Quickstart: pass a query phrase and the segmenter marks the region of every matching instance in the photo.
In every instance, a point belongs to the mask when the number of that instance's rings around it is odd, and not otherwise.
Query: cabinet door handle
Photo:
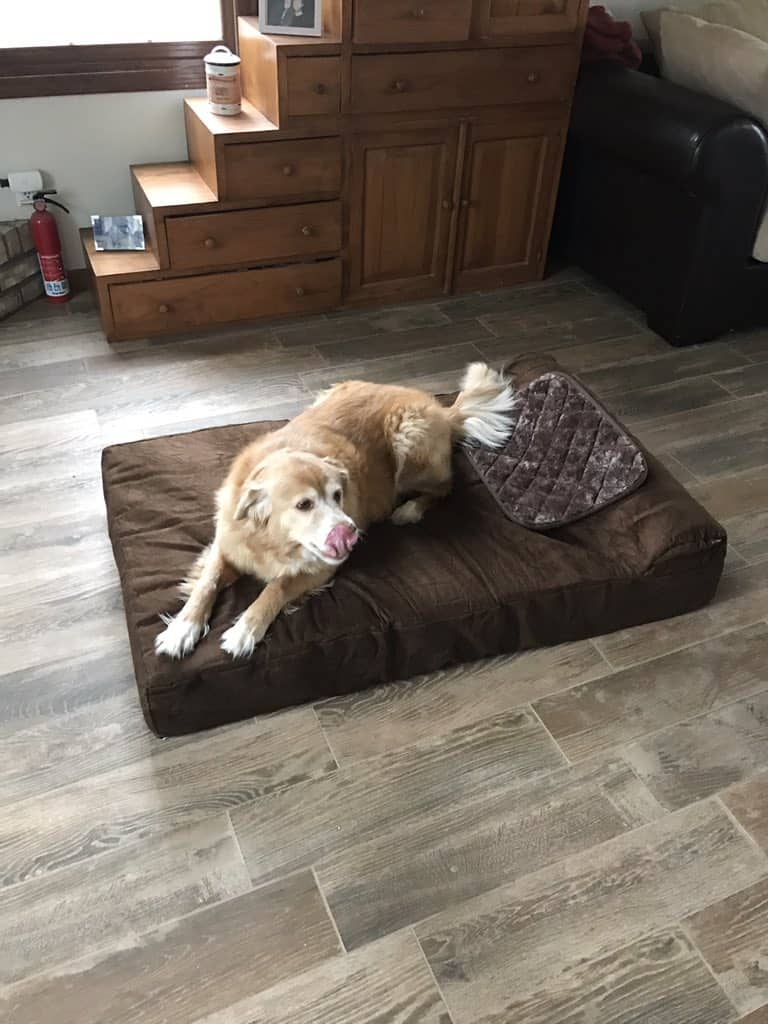
[[[158,306],[158,312],[161,314],[166,314],[170,311],[170,307],[164,303]]]
[[[301,297],[305,296],[306,293],[304,288],[300,286],[295,288],[296,296]]]
[[[396,92],[401,93],[407,91],[408,87],[408,82],[404,80],[395,80],[392,84],[392,90]]]
[[[308,225],[301,226],[301,234],[306,237],[312,236],[315,233],[312,227]]]
[[[287,164],[282,167],[282,172],[284,176],[289,176],[293,175],[295,169],[293,164]]]
[[[425,17],[426,12],[424,8],[414,8],[412,12],[412,16],[416,19],[420,19]]]
[[[317,83],[314,88],[314,91],[319,95],[324,95],[327,91],[327,86],[323,83]]]
[[[464,198],[463,200],[462,198],[460,204],[463,209],[467,209],[468,208],[472,205],[472,201],[470,199]]]
[[[447,199],[443,199],[441,205],[442,205],[442,209],[447,210],[453,210],[453,204],[451,200]]]
[[[207,237],[204,241],[204,246],[208,249],[214,248],[216,244],[215,239],[211,237]]]
[[[535,84],[539,81],[540,77],[539,73],[535,71],[530,71],[527,76],[527,82],[530,84]]]

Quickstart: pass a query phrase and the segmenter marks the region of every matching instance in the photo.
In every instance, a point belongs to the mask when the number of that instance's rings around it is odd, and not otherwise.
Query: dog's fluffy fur
[[[217,593],[243,573],[254,575],[266,584],[257,599],[223,635],[221,646],[234,657],[250,655],[280,611],[303,596],[329,583],[360,535],[370,524],[389,518],[398,525],[418,522],[431,503],[447,494],[451,486],[451,449],[458,441],[499,447],[510,433],[511,391],[501,376],[480,362],[468,366],[459,396],[451,407],[443,407],[433,396],[413,389],[354,381],[340,384],[319,396],[313,405],[285,426],[254,441],[236,457],[216,498],[215,537],[181,586],[188,599],[176,618],[165,617],[166,628],[156,639],[156,652],[176,658],[189,654],[206,631]]]

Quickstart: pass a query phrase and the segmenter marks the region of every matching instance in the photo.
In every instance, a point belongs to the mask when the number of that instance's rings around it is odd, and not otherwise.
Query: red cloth
[[[632,37],[632,30],[628,21],[616,21],[603,5],[589,7],[583,42],[582,55],[582,64],[603,60],[611,60],[618,61],[633,69],[639,68],[643,55]]]

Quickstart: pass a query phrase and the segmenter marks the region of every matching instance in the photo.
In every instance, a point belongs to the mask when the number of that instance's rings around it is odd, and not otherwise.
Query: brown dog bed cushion
[[[161,627],[160,614],[180,607],[176,586],[212,534],[212,500],[234,454],[259,433],[279,424],[263,423],[216,428],[110,447],[103,452],[102,468],[110,534],[120,576],[137,683],[146,720],[158,735],[179,735],[392,680],[403,680],[462,662],[579,639],[690,611],[708,602],[716,591],[725,555],[725,532],[650,455],[646,483],[631,495],[590,516],[545,533],[525,529],[508,519],[465,455],[457,453],[454,491],[415,526],[377,525],[339,573],[332,588],[310,598],[293,614],[280,616],[251,659],[233,661],[219,646],[222,633],[257,595],[258,581],[243,577],[217,599],[209,632],[190,657],[176,662],[155,654],[154,639]],[[531,358],[513,365],[514,384],[519,388],[556,366]]]

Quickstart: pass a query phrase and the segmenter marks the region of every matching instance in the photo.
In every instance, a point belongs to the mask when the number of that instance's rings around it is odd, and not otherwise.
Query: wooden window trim
[[[205,84],[202,58],[216,44],[222,42],[236,50],[236,19],[239,14],[255,13],[256,0],[220,0],[222,12],[223,39],[203,41],[59,46],[0,49],[0,99],[25,97],[203,88]]]

